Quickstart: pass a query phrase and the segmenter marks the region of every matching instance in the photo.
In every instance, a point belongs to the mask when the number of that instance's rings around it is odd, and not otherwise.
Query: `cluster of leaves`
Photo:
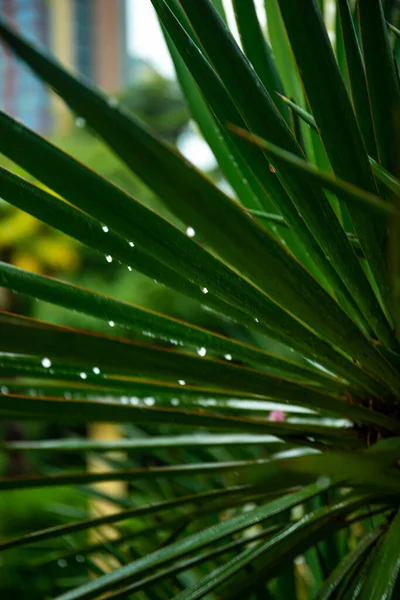
[[[51,193],[2,168],[0,174],[2,199],[105,255],[108,263],[117,261],[212,309],[221,324],[216,332],[76,286],[0,263],[1,286],[128,329],[130,335],[103,335],[4,313],[0,315],[1,418],[69,423],[121,423],[120,440],[71,438],[6,442],[7,452],[103,454],[108,468],[64,470],[0,478],[0,492],[71,485],[113,503],[119,510],[43,528],[0,542],[0,552],[36,547],[36,565],[68,565],[74,557],[81,567],[58,583],[58,600],[98,598],[280,598],[359,599],[397,598],[399,591],[399,405],[400,389],[398,325],[399,275],[399,94],[397,28],[386,23],[392,4],[374,0],[359,0],[356,9],[346,0],[337,0],[336,46],[334,51],[321,13],[324,3],[313,0],[265,0],[268,43],[252,0],[232,0],[241,46],[228,29],[221,0],[151,0],[160,20],[186,101],[233,192],[227,195],[170,146],[96,90],[84,85],[1,23],[0,34],[4,42],[27,63],[159,198],[182,226],[177,226],[7,115],[0,113],[0,151],[44,184]],[[123,496],[98,491],[95,482],[127,482]],[[100,532],[96,543],[85,537],[88,531]],[[280,420],[268,418],[272,409],[280,409]]]
[[[101,265],[104,274],[103,261],[99,257],[93,258],[94,251],[79,252],[80,243],[44,224],[32,216],[3,202],[0,205],[1,222],[0,227],[0,252],[3,258],[15,265],[38,273],[71,275],[82,276],[82,260],[86,268],[89,262],[92,270],[100,271],[96,267]],[[155,130],[163,139],[175,143],[179,135],[188,125],[189,115],[182,95],[176,83],[161,76],[149,66],[145,67],[135,90],[128,88],[119,95],[118,100],[126,109]],[[88,128],[84,127],[84,120],[77,117],[75,127],[67,134],[56,131],[52,139],[55,144],[104,176],[133,195],[139,196],[144,203],[162,212],[163,206],[157,198]],[[3,156],[0,161],[3,166],[40,185],[40,182]]]

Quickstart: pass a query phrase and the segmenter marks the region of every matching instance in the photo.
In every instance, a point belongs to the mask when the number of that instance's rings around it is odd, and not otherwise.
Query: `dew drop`
[[[109,321],[108,324],[110,327],[114,327],[115,326],[115,322],[113,321]]]
[[[65,392],[64,394],[64,398],[66,399],[70,399],[72,398],[72,394],[69,392]]]
[[[82,555],[76,555],[75,560],[79,563],[84,563],[85,561],[85,557]]]
[[[186,381],[181,379],[179,380],[178,381],[179,385],[183,386],[186,385]]]
[[[193,227],[189,226],[186,229],[186,235],[191,238],[195,237],[195,231]]]
[[[326,487],[330,485],[331,481],[329,477],[322,475],[324,476],[320,476],[317,480],[317,486],[321,489]]]
[[[59,559],[57,562],[58,566],[62,568],[65,568],[67,565],[67,563],[65,559]]]
[[[75,123],[76,127],[80,128],[84,128],[86,125],[86,120],[82,117],[78,117],[75,119]]]
[[[45,357],[44,357],[41,362],[42,366],[45,368],[50,368],[52,364],[51,360],[49,358]]]
[[[256,316],[254,319],[255,322],[259,323],[259,320]]]
[[[204,357],[206,355],[207,351],[205,347],[202,347],[197,350],[198,355]]]
[[[110,96],[108,99],[108,105],[113,108],[116,108],[119,104],[119,99],[114,96]]]
[[[1,386],[0,390],[2,394],[8,394],[9,390],[10,389],[6,386]]]
[[[144,398],[144,404],[147,406],[153,406],[155,403],[155,399],[151,397],[146,397],[148,398]]]
[[[130,399],[130,403],[133,405],[138,405],[139,403],[139,398],[135,397],[131,397]]]
[[[127,267],[128,271],[132,271],[132,267],[130,266]]]
[[[201,288],[201,290],[203,294],[207,294],[208,293],[208,289],[206,287],[202,287],[204,288]]]
[[[110,255],[106,255],[106,261],[109,263],[111,263],[113,260],[112,256]]]
[[[96,366],[94,368],[93,366],[93,370],[92,368],[94,374],[99,375],[101,372],[100,368]]]
[[[105,225],[103,225],[102,228],[103,232],[107,233],[108,231],[109,233],[109,228]]]
[[[85,372],[81,372],[79,375],[81,379],[85,380],[86,378],[87,380],[87,374]]]
[[[172,398],[171,400],[171,404],[174,406],[178,406],[180,402],[179,399],[175,398]]]
[[[226,360],[231,361],[232,359],[232,355],[230,354],[225,354],[224,357]]]
[[[122,396],[121,399],[121,403],[124,404],[128,404],[129,400],[130,399],[126,396]]]
[[[130,247],[134,247],[135,246],[134,242],[130,241],[129,244]]]

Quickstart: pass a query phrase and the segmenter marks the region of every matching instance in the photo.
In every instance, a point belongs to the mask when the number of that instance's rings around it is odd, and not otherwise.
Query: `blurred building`
[[[28,39],[55,56],[67,67],[110,93],[119,91],[126,82],[129,70],[126,37],[126,0],[0,0],[0,14]],[[45,133],[65,129],[70,121],[68,114],[60,100],[48,92],[29,68],[16,59],[6,47],[0,45],[0,108],[39,132]]]

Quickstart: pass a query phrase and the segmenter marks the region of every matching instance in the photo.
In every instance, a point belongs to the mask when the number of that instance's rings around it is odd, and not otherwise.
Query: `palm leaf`
[[[2,19],[0,36],[5,45],[63,100],[166,207],[163,215],[129,193],[11,117],[0,111],[0,150],[8,160],[0,169],[2,207],[25,213],[96,253],[110,274],[119,262],[133,282],[136,271],[170,289],[171,297],[212,311],[212,320],[197,321],[187,312],[177,317],[168,311],[95,289],[91,279],[67,281],[0,260],[0,285],[13,294],[34,298],[69,314],[69,327],[46,311],[45,320],[4,311],[0,313],[0,420],[24,423],[30,439],[3,439],[4,464],[27,461],[28,473],[0,473],[0,492],[6,506],[37,493],[49,521],[6,528],[0,547],[6,569],[28,563],[52,585],[51,596],[60,600],[137,598],[284,599],[396,598],[398,593],[399,425],[398,258],[398,198],[400,191],[397,139],[399,87],[394,44],[398,29],[390,2],[359,0],[356,14],[349,0],[336,0],[336,42],[331,44],[327,1],[266,0],[262,8],[254,1],[231,0],[239,41],[229,29],[230,16],[221,0],[144,0],[155,8],[187,105],[231,189],[228,193],[134,116],[27,41]],[[89,436],[100,423],[113,431],[112,438]],[[57,502],[59,490],[66,489],[77,506]],[[36,437],[44,425],[58,428]],[[264,28],[259,8],[268,16]]]

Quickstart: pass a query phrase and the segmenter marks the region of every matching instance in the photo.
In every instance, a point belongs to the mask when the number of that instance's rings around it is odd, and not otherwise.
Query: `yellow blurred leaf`
[[[69,270],[77,268],[79,265],[79,257],[78,253],[75,249],[72,242],[67,239],[63,239],[59,237],[38,238],[35,243],[35,255],[47,266],[56,270]]]
[[[6,218],[0,222],[0,248],[5,248],[22,241],[27,241],[27,237],[29,238],[35,234],[39,228],[43,227],[42,223],[38,220],[30,215],[18,210],[14,212]]]
[[[15,252],[12,256],[12,263],[16,266],[25,270],[36,273],[41,274],[43,271],[40,261],[34,256],[30,253],[26,252]]]

